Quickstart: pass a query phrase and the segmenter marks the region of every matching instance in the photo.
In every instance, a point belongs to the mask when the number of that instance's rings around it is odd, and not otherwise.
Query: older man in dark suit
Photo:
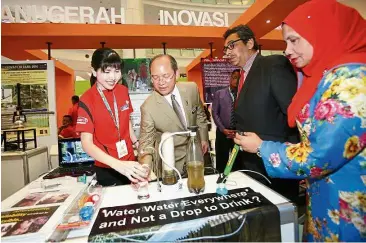
[[[240,78],[240,69],[236,69],[231,74],[229,87],[219,90],[214,94],[212,109],[213,119],[217,127],[216,132],[215,148],[216,156],[216,169],[221,172],[223,172],[229,157],[229,154],[234,145],[233,140],[234,135],[235,137],[235,129],[234,106],[235,102],[237,93],[237,88],[238,82]]]

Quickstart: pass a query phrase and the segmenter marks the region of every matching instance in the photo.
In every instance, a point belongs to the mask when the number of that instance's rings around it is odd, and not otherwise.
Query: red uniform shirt
[[[73,126],[77,126],[76,125],[78,114],[78,110],[79,104],[77,103],[73,105],[72,108],[69,109],[69,114],[72,118],[72,122]]]
[[[60,136],[62,136],[64,138],[76,138],[77,136],[76,132],[75,131],[75,127],[71,125],[67,126],[66,128],[62,129],[59,135]]]
[[[95,85],[93,85],[90,89],[85,92],[82,96],[79,103],[78,116],[76,128],[76,132],[85,132],[92,133],[94,144],[102,150],[113,157],[118,159],[118,155],[116,145],[118,141],[118,131],[113,120],[104,103]],[[103,91],[104,94],[114,115],[113,92],[116,98],[118,110],[120,129],[120,139],[125,141],[127,146],[128,154],[119,160],[135,161],[136,159],[133,152],[132,142],[130,138],[129,126],[130,116],[133,110],[128,93],[128,89],[124,86],[117,84],[113,91]],[[95,164],[96,166],[108,168],[108,166],[96,160]]]

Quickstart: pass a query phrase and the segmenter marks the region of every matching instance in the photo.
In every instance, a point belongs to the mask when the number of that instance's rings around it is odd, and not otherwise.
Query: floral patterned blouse
[[[366,241],[366,153],[365,149],[366,137],[366,64],[346,64],[334,68],[326,73],[323,77],[316,92],[308,104],[304,106],[297,118],[297,125],[301,135],[301,142],[297,144],[283,143],[264,141],[261,146],[260,151],[268,174],[272,177],[306,179],[308,188],[307,217],[304,228],[304,241]]]

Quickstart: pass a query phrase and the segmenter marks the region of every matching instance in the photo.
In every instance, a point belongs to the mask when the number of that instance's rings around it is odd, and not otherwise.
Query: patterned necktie
[[[231,109],[230,118],[230,129],[235,130],[236,125],[235,118],[235,107],[236,93],[235,91],[229,90],[230,93],[231,91],[232,97]]]
[[[180,121],[184,128],[185,130],[186,128],[186,124],[184,116],[182,112],[182,110],[178,102],[176,101],[175,96],[173,93],[171,96],[173,110],[174,110]]]
[[[238,98],[244,83],[245,79],[244,76],[245,78],[245,71],[242,69],[241,68],[240,74],[240,78],[238,86],[237,98]]]

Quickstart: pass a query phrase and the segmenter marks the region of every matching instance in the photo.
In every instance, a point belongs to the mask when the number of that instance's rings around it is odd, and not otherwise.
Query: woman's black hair
[[[123,67],[123,62],[117,52],[110,48],[100,48],[96,50],[95,50],[92,56],[91,64],[92,68],[96,71],[99,69],[104,72],[106,68],[110,67],[121,70]],[[96,82],[96,78],[92,75],[90,79],[90,82],[91,86]]]
[[[90,79],[90,86],[92,86],[96,83],[97,79],[93,74],[91,74]]]

